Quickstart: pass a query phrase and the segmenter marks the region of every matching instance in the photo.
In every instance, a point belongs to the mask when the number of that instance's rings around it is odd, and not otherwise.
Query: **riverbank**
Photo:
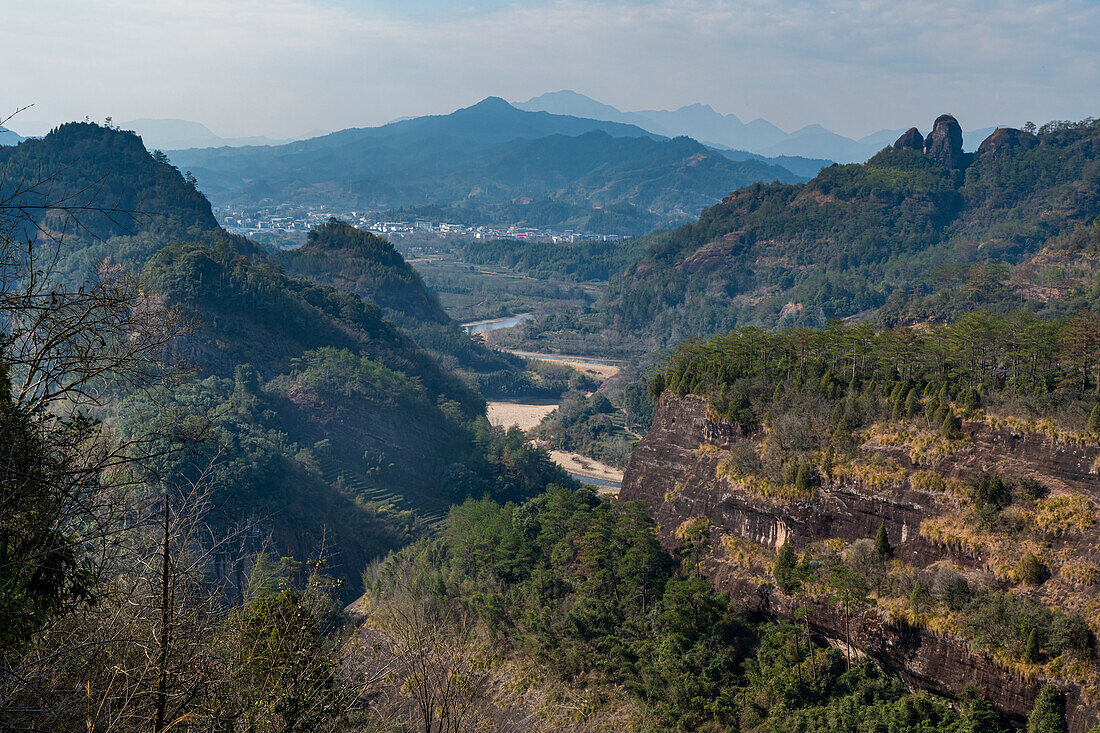
[[[580,481],[592,485],[601,493],[618,494],[623,475],[622,471],[585,456],[571,452],[550,450],[551,459]],[[521,403],[498,401],[489,401],[487,405],[487,416],[492,425],[507,428],[516,426],[526,432],[538,425],[541,419],[559,406],[555,403]]]
[[[623,478],[623,471],[619,470],[588,457],[575,453],[556,450],[549,451],[552,459],[576,477],[583,479],[593,479],[595,485],[603,489],[613,489],[613,493],[617,493]]]
[[[514,327],[535,319],[535,313],[523,313],[507,317],[470,322],[461,324],[461,326],[467,333],[474,334],[478,334],[501,329]]]
[[[558,407],[558,403],[550,402],[545,404],[519,403],[500,401],[489,401],[487,405],[487,417],[492,425],[504,427],[518,426],[522,430],[526,432],[537,426],[545,416]]]
[[[543,361],[565,365],[584,373],[594,376],[601,380],[609,379],[619,373],[622,362],[614,360],[604,360],[568,355],[550,354],[513,350],[508,350],[508,352],[527,359]]]

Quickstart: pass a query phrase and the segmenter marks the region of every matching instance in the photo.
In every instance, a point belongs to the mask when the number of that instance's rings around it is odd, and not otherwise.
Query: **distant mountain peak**
[[[505,109],[512,110],[516,109],[514,106],[499,96],[488,96],[479,102],[465,109],[474,110],[501,110]]]
[[[711,105],[703,103],[697,102],[692,104],[680,107],[677,111],[700,112],[705,112],[713,114],[718,114]]]

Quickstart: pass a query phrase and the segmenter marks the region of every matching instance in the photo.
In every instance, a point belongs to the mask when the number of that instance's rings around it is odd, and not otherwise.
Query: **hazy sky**
[[[0,78],[0,114],[33,102],[35,107],[21,116],[25,122],[84,118],[178,117],[202,122],[222,136],[291,136],[310,130],[381,124],[400,116],[448,112],[492,94],[516,101],[563,88],[573,89],[623,109],[672,108],[699,101],[747,120],[761,116],[789,131],[813,122],[856,137],[882,128],[927,127],[938,113],[953,112],[965,128],[1100,116],[1100,0],[1002,1],[785,0],[781,2],[722,0],[477,0],[465,3],[419,0],[0,0],[0,42],[5,52]]]

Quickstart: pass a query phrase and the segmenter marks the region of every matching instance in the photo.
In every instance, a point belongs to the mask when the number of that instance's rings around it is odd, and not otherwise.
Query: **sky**
[[[173,117],[201,122],[221,136],[292,137],[311,131],[382,124],[400,117],[449,112],[494,94],[518,102],[548,91],[572,89],[624,110],[669,109],[701,101],[747,121],[761,116],[789,132],[813,122],[854,138],[885,128],[928,127],[938,113],[954,113],[964,128],[1100,116],[1100,0],[1011,0],[898,2],[894,0],[479,0],[461,3],[425,0],[0,0],[0,45],[5,51],[0,77],[0,117],[29,104],[35,105],[6,124],[15,130],[74,119]]]

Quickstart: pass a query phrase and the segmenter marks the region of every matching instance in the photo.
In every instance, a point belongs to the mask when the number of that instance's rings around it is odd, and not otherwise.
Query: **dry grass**
[[[798,489],[794,484],[778,483],[757,475],[742,473],[735,470],[730,461],[726,459],[719,463],[716,471],[717,477],[726,479],[731,489],[752,496],[778,501],[797,501],[813,498],[817,493],[817,487],[812,487],[807,491]]]
[[[938,493],[945,492],[948,487],[947,482],[943,476],[933,471],[923,470],[914,472],[910,476],[910,486],[914,489]]]
[[[986,420],[992,429],[1005,428],[1019,434],[1030,432],[1045,435],[1054,441],[1072,445],[1096,445],[1096,439],[1094,435],[1084,431],[1068,430],[1060,427],[1053,421],[1047,418],[1037,419],[1024,419],[1010,415],[990,416]]]
[[[557,408],[557,404],[529,404],[500,401],[487,402],[487,415],[489,422],[493,425],[508,428],[514,425],[526,432],[538,425],[545,416]]]
[[[1047,535],[1062,537],[1081,534],[1095,525],[1095,505],[1093,501],[1079,494],[1057,494],[1036,502],[1036,509],[1033,516],[1035,528]]]
[[[749,540],[734,535],[722,534],[720,541],[725,554],[721,561],[743,570],[758,582],[770,582],[775,562],[776,553],[765,547]]]
[[[834,478],[861,483],[865,486],[878,489],[903,486],[908,478],[908,473],[902,466],[891,458],[875,455],[860,454],[851,460],[834,466],[832,472]]]
[[[935,465],[944,458],[955,453],[971,443],[970,439],[966,436],[956,439],[948,439],[933,431],[913,426],[900,426],[896,424],[880,424],[872,425],[866,434],[866,440],[884,446],[907,448],[910,460],[917,466]]]
[[[1085,589],[1100,585],[1100,564],[1084,560],[1076,559],[1064,563],[1061,567],[1059,572],[1076,590]]]
[[[1053,559],[1045,543],[1031,537],[1023,536],[1018,532],[1006,532],[988,528],[973,509],[967,508],[922,521],[920,528],[921,536],[935,543],[976,556],[984,556],[984,567],[1002,579],[1015,580],[1015,572],[1021,558],[1028,553],[1035,554],[1047,567],[1053,567]]]

